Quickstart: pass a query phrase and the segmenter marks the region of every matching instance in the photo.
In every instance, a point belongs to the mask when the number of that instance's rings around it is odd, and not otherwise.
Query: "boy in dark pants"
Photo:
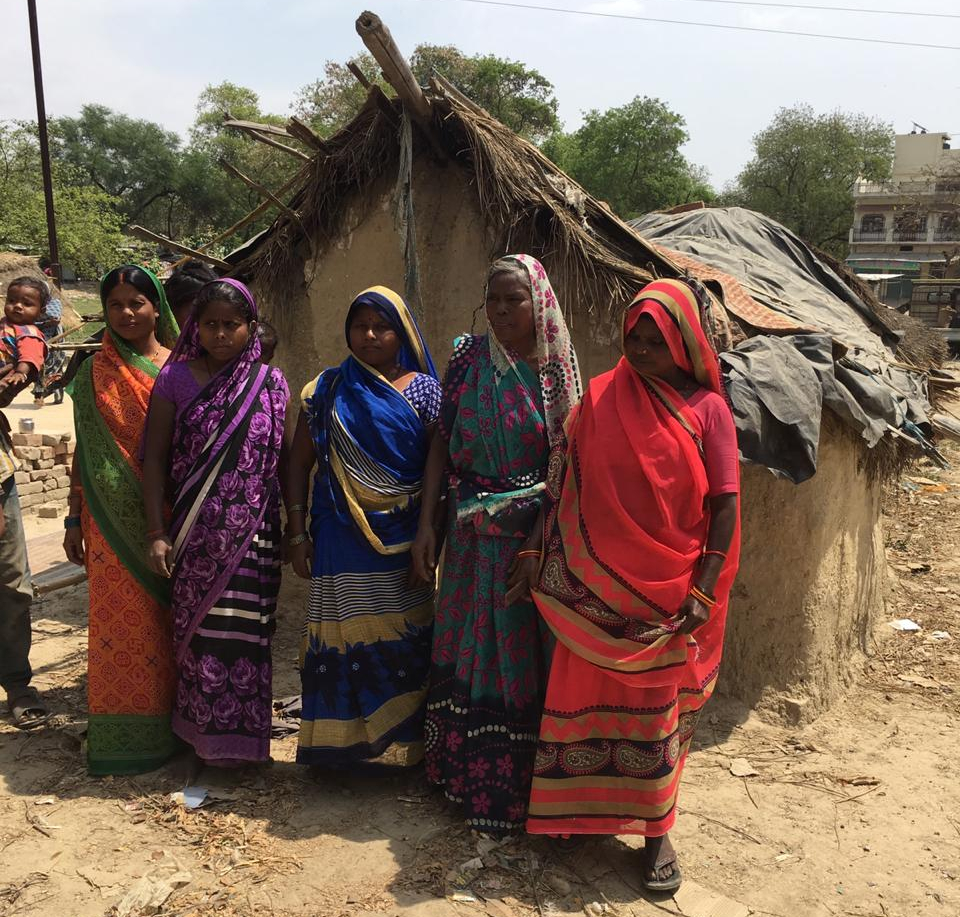
[[[8,709],[16,726],[27,729],[40,725],[49,715],[36,689],[31,686],[32,672],[29,662],[31,639],[30,608],[32,600],[32,589],[21,513],[14,476],[18,466],[11,443],[9,422],[0,410],[0,685],[6,693]],[[31,381],[31,375],[20,383],[8,386],[0,396],[0,408],[8,405],[15,395]]]

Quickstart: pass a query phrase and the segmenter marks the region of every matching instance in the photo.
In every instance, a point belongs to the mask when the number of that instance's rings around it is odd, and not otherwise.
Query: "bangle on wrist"
[[[518,558],[531,557],[535,557],[539,558],[542,557],[542,550],[536,549],[523,549],[518,551],[516,555]]]
[[[703,551],[703,557],[710,555],[718,556],[723,559],[727,559],[727,553],[723,551],[712,549]]]
[[[81,527],[81,517],[78,513],[73,515],[69,515],[64,518],[64,529],[78,528]]]
[[[295,512],[306,512],[307,508],[306,504],[295,504],[287,507],[287,511],[288,515]]]
[[[308,537],[305,532],[294,536],[290,536],[288,540],[288,546],[296,546],[306,542]]]
[[[715,597],[698,588],[695,585],[690,588],[689,594],[708,608],[714,607],[717,603]]]

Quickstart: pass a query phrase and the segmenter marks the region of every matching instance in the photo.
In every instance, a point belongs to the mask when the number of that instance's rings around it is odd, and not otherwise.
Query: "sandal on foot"
[[[662,894],[675,892],[682,885],[682,874],[677,861],[676,853],[671,847],[661,851],[652,867],[644,864],[641,876],[641,882],[644,888],[648,891]],[[673,871],[670,875],[663,879],[649,877],[647,872],[653,872],[655,876],[659,871],[668,866],[673,866]]]
[[[8,698],[8,705],[14,726],[23,730],[31,730],[47,722],[49,718],[49,712],[43,703],[36,689],[29,689],[22,694]]]

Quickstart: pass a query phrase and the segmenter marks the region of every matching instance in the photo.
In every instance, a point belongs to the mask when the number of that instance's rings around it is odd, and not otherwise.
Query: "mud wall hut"
[[[280,334],[279,361],[295,392],[321,369],[344,359],[344,314],[355,293],[372,284],[384,284],[402,292],[420,318],[438,364],[444,361],[457,334],[483,327],[482,294],[487,265],[507,252],[528,252],[544,262],[570,323],[585,379],[611,368],[619,355],[615,344],[621,309],[638,287],[654,277],[699,273],[717,299],[718,343],[727,351],[755,340],[819,332],[831,363],[836,346],[828,331],[805,327],[796,315],[777,312],[778,297],[759,297],[728,275],[650,242],[590,196],[532,147],[437,76],[418,98],[395,77],[399,98],[389,99],[374,86],[356,120],[335,136],[322,142],[274,226],[227,257],[234,274],[250,280]],[[875,616],[883,610],[885,565],[881,521],[881,478],[868,454],[881,446],[882,434],[869,444],[862,428],[842,423],[843,399],[818,396],[798,424],[814,442],[815,474],[787,474],[763,462],[743,467],[743,561],[733,598],[721,692],[797,721],[810,719],[837,698],[860,664]],[[875,341],[874,355],[894,352],[882,339],[891,329],[840,298],[830,305]]]

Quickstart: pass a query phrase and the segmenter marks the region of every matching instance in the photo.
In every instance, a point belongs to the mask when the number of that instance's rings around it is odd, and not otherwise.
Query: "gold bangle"
[[[308,537],[306,533],[300,533],[300,534],[292,536],[288,539],[288,546],[293,547],[301,544],[306,542]]]
[[[287,507],[287,513],[289,514],[295,512],[306,512],[307,506],[303,504],[295,504]]]
[[[538,558],[542,557],[542,550],[526,549],[517,552],[516,557],[520,558],[525,557],[536,557]]]

